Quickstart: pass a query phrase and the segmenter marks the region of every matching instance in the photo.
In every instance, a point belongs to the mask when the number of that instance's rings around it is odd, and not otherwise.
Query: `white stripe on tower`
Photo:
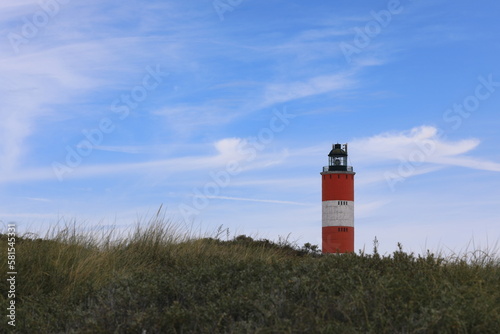
[[[354,201],[332,200],[327,201],[322,201],[322,227],[333,226],[341,226],[354,227]]]

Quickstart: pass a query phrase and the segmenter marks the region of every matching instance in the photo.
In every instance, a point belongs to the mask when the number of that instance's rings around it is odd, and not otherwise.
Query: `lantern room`
[[[342,144],[337,143],[337,144],[332,145],[332,149],[328,155],[329,159],[329,165],[324,167],[324,171],[348,171],[349,169],[347,163],[347,159],[348,155],[347,150],[347,144],[340,145]]]

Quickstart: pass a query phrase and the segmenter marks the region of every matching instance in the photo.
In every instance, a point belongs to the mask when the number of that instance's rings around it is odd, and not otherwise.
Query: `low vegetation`
[[[27,235],[17,238],[16,326],[14,331],[20,333],[498,333],[500,326],[500,271],[498,258],[488,255],[444,257],[429,253],[424,256],[404,252],[401,247],[391,255],[380,255],[375,247],[373,254],[320,255],[316,246],[306,244],[301,248],[286,241],[272,242],[243,236],[222,240],[219,234],[212,238],[195,238],[181,237],[159,219],[123,238],[80,233],[74,228],[60,229],[41,239]],[[0,283],[2,311],[6,315],[8,283],[3,278]],[[4,315],[0,328],[12,330]],[[7,237],[1,235],[1,249],[7,249]],[[6,261],[2,260],[1,271],[7,273]]]

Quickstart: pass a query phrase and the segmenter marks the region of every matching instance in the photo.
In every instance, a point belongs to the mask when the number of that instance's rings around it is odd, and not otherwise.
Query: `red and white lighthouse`
[[[354,174],[352,166],[347,165],[348,152],[347,151],[347,144],[342,145],[337,143],[333,145],[332,149],[328,155],[329,159],[328,166],[323,167],[322,178],[322,253],[339,253],[354,252]]]

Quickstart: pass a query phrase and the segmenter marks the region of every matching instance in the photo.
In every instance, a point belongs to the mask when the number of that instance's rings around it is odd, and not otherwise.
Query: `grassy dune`
[[[434,255],[418,256],[404,252],[401,248],[390,255],[368,254],[319,255],[315,246],[306,245],[300,248],[286,242],[274,243],[242,236],[224,241],[217,238],[196,238],[181,237],[161,221],[157,220],[125,237],[115,239],[108,235],[78,234],[75,229],[61,229],[42,239],[18,237],[16,245],[17,267],[17,322],[15,330],[20,333],[498,333],[500,326],[500,275],[499,260],[486,254],[448,258]],[[7,282],[2,278],[0,303],[3,311],[7,306]],[[7,249],[6,235],[1,235],[1,249]],[[4,310],[0,329],[8,328]],[[2,261],[2,272],[7,273],[6,261]]]

